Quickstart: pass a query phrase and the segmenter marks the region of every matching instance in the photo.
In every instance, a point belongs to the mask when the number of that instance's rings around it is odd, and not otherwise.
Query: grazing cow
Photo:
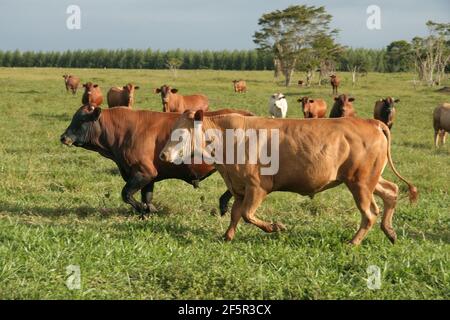
[[[72,93],[74,95],[75,95],[80,83],[80,79],[78,77],[71,75],[66,75],[68,74],[64,75],[63,76],[64,79],[66,90],[68,93],[70,89]]]
[[[324,118],[326,117],[327,105],[325,101],[321,99],[309,99],[309,97],[303,97],[303,98],[296,100],[302,104],[302,108],[303,112],[305,118]]]
[[[239,93],[243,93],[247,91],[247,88],[246,81],[242,80],[232,80],[234,87],[234,92]]]
[[[108,108],[125,106],[131,109],[134,103],[134,92],[140,88],[130,83],[121,88],[119,87],[114,87],[109,90],[107,94]]]
[[[91,82],[86,82],[88,83],[82,85],[85,89],[85,91],[82,97],[82,104],[84,105],[99,106],[103,103],[103,98],[102,93],[98,84],[94,84]]]
[[[360,227],[350,243],[359,245],[375,222],[380,212],[374,198],[374,194],[382,198],[384,206],[381,228],[392,243],[396,241],[396,234],[392,226],[392,219],[398,196],[399,186],[382,178],[381,174],[388,163],[396,176],[408,185],[410,201],[415,202],[418,196],[417,188],[402,177],[395,168],[392,160],[390,147],[391,139],[390,132],[386,125],[376,120],[365,120],[357,118],[304,120],[296,119],[269,119],[257,117],[245,117],[235,114],[216,116],[208,116],[199,111],[185,113],[177,121],[172,130],[183,129],[192,134],[182,141],[169,141],[159,156],[166,161],[173,162],[194,152],[192,148],[200,130],[210,132],[212,128],[225,138],[227,129],[240,129],[252,132],[265,131],[266,140],[259,141],[257,145],[270,146],[272,156],[277,159],[276,164],[269,164],[279,169],[265,174],[263,169],[272,169],[266,164],[262,166],[261,161],[250,162],[247,158],[242,164],[231,164],[213,160],[217,169],[225,181],[235,200],[231,211],[231,222],[225,236],[225,240],[229,241],[233,239],[238,223],[241,218],[269,233],[286,229],[281,223],[269,223],[256,218],[255,212],[267,195],[275,191],[285,191],[311,196],[344,183],[351,192],[362,217]],[[222,159],[226,158],[227,146],[238,147],[236,139],[231,142],[227,139],[226,144],[220,139],[214,139],[217,148],[205,148],[206,142],[202,143],[201,151],[205,158],[219,159],[213,150],[223,150]],[[277,132],[276,137],[272,142],[273,131]],[[194,136],[194,120],[196,123]]]
[[[374,118],[384,123],[391,129],[393,125],[396,112],[396,110],[394,106],[395,103],[399,103],[400,101],[399,99],[395,99],[391,97],[387,97],[386,99],[381,99],[375,103],[374,112]]]
[[[193,111],[199,110],[208,111],[208,98],[204,95],[197,95],[183,96],[178,94],[178,89],[172,88],[164,84],[161,88],[156,88],[154,91],[155,94],[161,94],[162,103],[163,107],[163,112],[178,112],[182,113],[188,110]]]
[[[348,117],[352,117],[356,116],[356,113],[353,107],[353,103],[352,102],[356,99],[352,97],[348,97],[348,96],[344,94],[334,98],[335,102],[329,116],[331,118]]]
[[[450,130],[450,103],[444,103],[436,108],[435,108],[433,116],[433,122],[435,133],[434,139],[435,141],[435,146],[438,147],[445,144],[446,136]]]
[[[304,81],[303,80],[299,80],[298,82],[298,86],[301,87],[303,87],[304,83]]]
[[[197,181],[205,179],[215,171],[213,166],[205,164],[182,165],[178,166],[161,161],[158,156],[160,152],[170,137],[171,129],[181,114],[175,113],[165,113],[146,111],[136,111],[126,108],[103,109],[87,105],[80,108],[73,117],[72,122],[60,138],[61,142],[66,145],[80,147],[97,152],[103,156],[114,161],[118,167],[126,184],[122,191],[122,199],[142,215],[157,211],[152,203],[154,183],[160,181],[168,179],[179,179],[191,184],[195,187]],[[227,191],[220,199],[220,208],[222,215],[227,211],[227,204],[232,195]],[[250,112],[225,109],[205,114],[216,115],[235,112],[240,114],[251,116]],[[133,195],[141,189],[142,203],[135,200]]]
[[[276,93],[271,96],[269,100],[269,113],[272,117],[273,118],[286,118],[288,108],[288,104],[286,99],[284,95],[281,93]]]
[[[334,95],[338,95],[338,88],[340,84],[340,79],[335,75],[331,75],[330,78],[330,83],[332,87],[332,94]]]

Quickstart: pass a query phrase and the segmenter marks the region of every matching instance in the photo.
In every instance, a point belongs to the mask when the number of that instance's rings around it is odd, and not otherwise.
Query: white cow
[[[269,113],[272,117],[273,118],[285,118],[287,114],[288,106],[287,100],[286,100],[285,96],[281,93],[275,93],[270,97],[269,102]]]

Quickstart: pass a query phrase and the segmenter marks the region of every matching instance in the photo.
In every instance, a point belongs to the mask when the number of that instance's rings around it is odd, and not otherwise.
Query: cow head
[[[310,98],[306,96],[302,98],[297,100],[298,102],[302,104],[302,108],[303,112],[305,118],[312,118],[312,115],[310,109],[311,108],[310,104],[315,102],[314,101],[313,99],[308,99]]]
[[[170,97],[172,94],[176,94],[178,91],[178,89],[172,88],[171,87],[167,85],[164,85],[160,88],[158,88],[154,89],[154,93],[157,94],[161,94],[161,96],[163,107],[163,112],[168,112],[169,110],[169,105]]]
[[[395,103],[399,103],[401,101],[398,99],[396,99],[392,97],[388,97],[384,99],[380,99],[381,102],[383,102],[385,107],[389,109],[393,109],[395,104]]]
[[[189,158],[194,156],[195,148],[195,141],[196,134],[203,134],[203,132],[196,132],[196,130],[200,130],[201,127],[195,125],[202,124],[204,114],[202,110],[198,111],[187,111],[181,115],[179,119],[176,122],[172,130],[171,138],[164,147],[159,156],[161,160],[173,163],[181,163],[183,159]],[[204,145],[200,146],[202,154],[204,151]],[[203,155],[206,157],[211,157],[211,155]],[[205,142],[201,139],[203,144]]]
[[[285,104],[285,96],[281,93],[276,93],[271,96],[270,101],[271,105],[273,105],[277,108],[282,109],[283,105],[284,102]]]
[[[61,77],[63,77],[65,82],[67,82],[71,76],[67,74],[66,74]]]
[[[343,94],[339,96],[334,98],[335,102],[335,106],[336,106],[342,111],[346,110],[347,109],[352,109],[353,107],[352,101],[353,103],[355,100],[355,98],[351,97],[349,97],[345,94]]]
[[[129,83],[125,86],[123,86],[123,92],[124,92],[126,96],[126,100],[128,100],[128,106],[129,106],[133,105],[134,101],[134,92],[140,88],[139,86],[135,86],[134,84]]]
[[[100,117],[102,111],[100,107],[86,105],[81,107],[80,107],[74,115],[71,122],[69,126],[61,136],[60,138],[60,142],[68,146],[73,146],[82,147],[89,143],[94,138],[93,135],[95,135],[95,131],[94,125]]]

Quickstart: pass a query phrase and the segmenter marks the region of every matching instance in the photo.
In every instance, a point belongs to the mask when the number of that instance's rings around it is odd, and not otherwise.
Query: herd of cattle
[[[399,192],[397,185],[380,177],[388,163],[395,175],[408,185],[410,199],[413,203],[419,197],[416,187],[402,177],[394,167],[390,151],[391,133],[395,112],[394,104],[400,101],[390,97],[375,102],[374,119],[363,120],[357,117],[352,104],[355,99],[344,94],[336,96],[329,118],[325,120],[327,109],[325,100],[305,97],[298,100],[302,106],[305,119],[285,119],[288,107],[285,96],[281,93],[272,95],[269,101],[269,112],[272,118],[258,117],[247,111],[228,109],[208,112],[208,98],[204,95],[181,96],[178,90],[165,85],[153,91],[161,95],[163,112],[133,110],[134,94],[139,87],[132,84],[111,88],[107,94],[108,109],[100,109],[103,97],[99,86],[88,81],[84,86],[82,105],[75,113],[69,126],[61,136],[60,142],[94,151],[114,161],[126,183],[122,191],[122,199],[133,207],[142,217],[157,210],[153,203],[154,183],[168,179],[179,179],[198,187],[199,182],[218,170],[224,180],[227,188],[219,200],[220,211],[223,216],[228,210],[228,202],[234,197],[230,225],[225,235],[225,240],[232,240],[241,218],[267,232],[274,232],[286,229],[282,224],[265,222],[255,217],[255,211],[267,195],[274,191],[286,191],[311,196],[344,183],[351,192],[362,217],[360,227],[350,243],[359,244],[374,224],[380,212],[373,195],[379,196],[383,201],[384,207],[381,228],[392,243],[396,241],[396,234],[392,226],[392,220]],[[224,131],[228,129],[279,129],[279,171],[273,175],[267,176],[261,175],[262,164],[226,164],[220,163],[178,164],[178,159],[193,156],[194,151],[184,147],[181,152],[174,146],[178,142],[171,141],[171,133],[178,128],[194,132],[194,121],[202,121],[204,131],[211,127]],[[434,112],[435,142],[445,141],[446,132],[450,132],[450,104],[442,104]],[[66,90],[75,94],[80,85],[80,79],[72,75],[64,75]],[[247,92],[247,87],[244,80],[234,80],[235,93]],[[332,93],[337,94],[340,81],[338,76],[331,76]],[[136,200],[134,195],[141,190],[141,201]],[[193,146],[193,141],[183,141],[186,145]]]

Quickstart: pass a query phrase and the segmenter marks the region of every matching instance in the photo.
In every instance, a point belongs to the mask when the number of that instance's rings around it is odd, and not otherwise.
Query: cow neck
[[[87,139],[89,145],[89,149],[98,152],[104,156],[109,157],[113,154],[112,149],[115,140],[114,123],[111,121],[113,117],[110,117],[109,110],[104,110],[100,116],[100,118],[92,123],[93,124],[89,127]]]

